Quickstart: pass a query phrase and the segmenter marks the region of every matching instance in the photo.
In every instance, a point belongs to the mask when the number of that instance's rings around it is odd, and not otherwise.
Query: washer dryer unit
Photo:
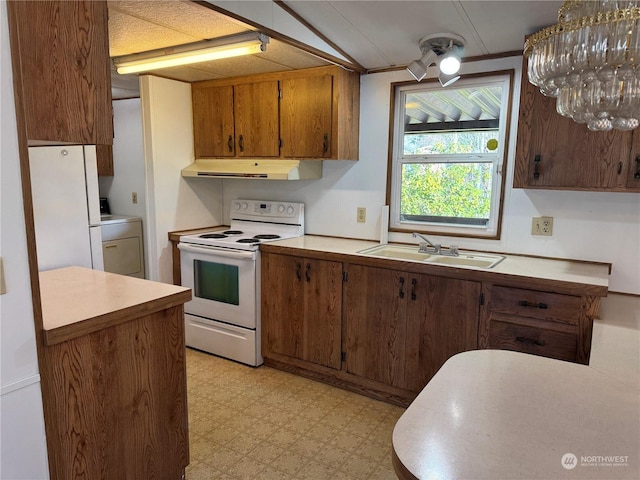
[[[102,244],[105,271],[140,278],[145,278],[143,238],[142,219],[136,216],[116,215],[104,215],[101,222]]]

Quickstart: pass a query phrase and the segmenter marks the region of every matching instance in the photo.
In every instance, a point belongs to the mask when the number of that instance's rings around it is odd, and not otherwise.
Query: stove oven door
[[[192,301],[185,303],[185,313],[251,329],[257,329],[257,294],[256,265],[257,251],[248,251],[202,246],[181,243],[177,246],[180,250],[182,285],[192,289]]]

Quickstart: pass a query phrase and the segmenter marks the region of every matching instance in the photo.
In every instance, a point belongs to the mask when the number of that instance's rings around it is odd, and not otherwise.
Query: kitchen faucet
[[[435,244],[430,241],[427,237],[417,232],[413,232],[412,235],[414,238],[418,237],[423,241],[419,243],[419,253],[431,253],[441,255],[459,256],[458,246],[454,245],[451,245],[446,252],[443,252],[440,244]]]

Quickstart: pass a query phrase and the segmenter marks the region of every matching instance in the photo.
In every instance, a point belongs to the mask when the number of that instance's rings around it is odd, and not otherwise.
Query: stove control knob
[[[287,214],[291,215],[294,211],[294,207],[292,206],[288,206],[286,212],[287,210]]]
[[[243,209],[241,210],[246,210],[248,208],[248,204],[245,202],[243,202],[241,208]]]
[[[278,207],[278,211],[280,214],[284,213],[285,210],[285,206],[281,204]]]
[[[234,207],[235,210],[240,210],[241,206],[239,202],[235,202]]]

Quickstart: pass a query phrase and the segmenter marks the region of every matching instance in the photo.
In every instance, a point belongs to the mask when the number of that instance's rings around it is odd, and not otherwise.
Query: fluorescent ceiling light
[[[128,74],[209,61],[238,56],[258,53],[266,51],[266,45],[270,38],[256,31],[243,34],[230,36],[188,44],[118,57],[113,59],[118,74]]]

